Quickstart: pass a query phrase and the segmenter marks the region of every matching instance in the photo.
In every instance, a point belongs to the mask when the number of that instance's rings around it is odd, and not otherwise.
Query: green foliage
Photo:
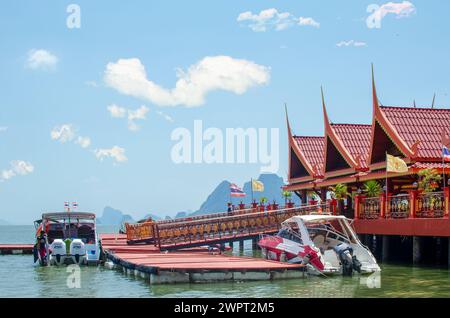
[[[381,185],[375,180],[370,180],[366,182],[365,183],[363,187],[363,192],[369,197],[377,197],[381,194],[383,190]]]
[[[266,197],[261,197],[260,200],[260,204],[265,204],[268,200],[268,198]]]
[[[283,191],[282,192],[282,196],[286,199],[288,199],[292,197],[292,192],[285,190]]]
[[[421,170],[418,174],[419,178],[419,182],[418,184],[419,190],[420,190],[426,193],[434,192],[439,186],[439,182],[443,179],[439,172],[435,169],[423,169],[425,170]]]
[[[330,187],[330,189],[332,192],[331,196],[338,200],[342,200],[347,198],[348,195],[349,197],[348,189],[347,185],[340,183],[334,187]]]

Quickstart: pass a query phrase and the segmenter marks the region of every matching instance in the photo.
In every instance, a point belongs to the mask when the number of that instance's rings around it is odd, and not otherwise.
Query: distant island
[[[224,180],[217,185],[216,187],[201,205],[199,209],[195,211],[183,211],[176,213],[175,218],[182,218],[192,216],[223,212],[227,210],[227,204],[230,200],[230,181]],[[283,178],[275,174],[261,174],[257,180],[263,182],[264,186],[264,192],[253,192],[253,199],[259,202],[261,197],[267,197],[270,203],[274,200],[279,204],[283,204],[284,200],[281,189],[284,184]],[[104,225],[119,225],[125,222],[137,222],[129,214],[125,214],[121,211],[108,206],[104,208],[102,216],[97,219],[98,223]],[[252,202],[251,189],[251,182],[249,181],[243,185],[243,190],[247,196],[243,198],[232,198],[232,203],[237,206],[241,201],[248,205]],[[143,219],[151,217],[154,220],[171,219],[170,216],[163,217],[152,214],[146,214]],[[293,195],[292,200],[295,204],[299,204],[301,200]]]
[[[175,214],[174,218],[181,218],[206,214],[224,212],[227,208],[227,204],[230,200],[230,181],[224,180],[218,184],[201,205],[198,210],[194,211],[189,210],[185,211],[180,211]],[[285,204],[282,195],[282,186],[284,186],[284,182],[283,178],[275,174],[261,174],[257,180],[263,182],[264,186],[264,192],[253,192],[253,198],[258,203],[261,197],[266,197],[270,204],[274,200],[281,205]],[[97,217],[97,223],[100,225],[119,225],[125,222],[133,223],[139,220],[135,220],[131,215],[109,206],[107,206],[102,210],[102,215]],[[251,203],[252,199],[251,190],[251,182],[249,181],[244,184],[242,188],[246,195],[244,198],[232,198],[233,205],[237,206],[241,201],[247,205]],[[151,217],[153,220],[172,219],[170,216],[160,216],[153,214],[147,214],[139,219],[144,219]],[[292,196],[292,201],[296,204],[300,203],[299,197]],[[12,225],[6,220],[0,219],[0,225]]]

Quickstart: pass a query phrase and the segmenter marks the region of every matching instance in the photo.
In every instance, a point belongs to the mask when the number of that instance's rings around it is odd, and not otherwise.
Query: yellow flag
[[[256,180],[252,180],[252,191],[257,192],[263,192],[264,190],[264,184],[260,181]]]
[[[387,154],[386,157],[386,164],[387,162],[386,171],[388,172],[392,172],[403,173],[408,171],[408,167],[406,163],[400,158]]]

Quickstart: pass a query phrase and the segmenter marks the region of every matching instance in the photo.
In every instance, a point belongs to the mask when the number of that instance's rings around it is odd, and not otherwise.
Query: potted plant
[[[439,184],[442,179],[442,177],[439,172],[435,169],[423,169],[418,174],[419,178],[418,189],[421,192],[425,194],[430,194],[434,192],[439,188]],[[437,195],[428,195],[423,198],[422,205],[428,208],[431,214],[433,214],[436,206],[438,210],[442,204],[442,200],[441,196]]]
[[[340,183],[339,183],[334,186],[330,188],[331,192],[331,196],[338,201],[338,211],[341,215],[344,210],[344,199],[346,199],[347,198],[349,194],[347,185]]]
[[[375,180],[370,180],[366,182],[365,182],[363,187],[363,191],[368,198],[372,198],[379,197],[383,190],[381,185]]]
[[[284,190],[283,192],[282,190],[282,196],[284,197],[285,201],[285,206],[289,208],[291,208],[293,205],[291,198],[292,196],[292,192]]]
[[[318,204],[318,198],[319,198],[317,194],[316,193],[312,193],[310,197],[309,203],[310,205],[314,205]]]
[[[429,193],[434,192],[437,190],[442,179],[442,177],[438,171],[434,169],[425,169],[423,170],[422,170],[418,173],[419,179],[418,187],[420,192]]]
[[[260,200],[259,210],[260,212],[264,212],[265,210],[265,204],[268,200],[267,197],[261,197]]]

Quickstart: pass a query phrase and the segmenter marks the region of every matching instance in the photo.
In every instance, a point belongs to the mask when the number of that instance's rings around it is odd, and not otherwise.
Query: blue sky
[[[370,122],[371,112],[370,64],[374,62],[380,101],[386,105],[412,105],[415,98],[417,105],[429,106],[436,91],[436,105],[449,107],[450,22],[447,17],[450,3],[439,1],[369,1],[302,1],[134,1],[132,5],[121,1],[12,1],[2,1],[0,15],[0,35],[2,46],[0,53],[0,173],[4,173],[0,183],[0,218],[27,225],[44,210],[62,210],[64,200],[77,201],[81,210],[100,212],[106,204],[138,217],[150,213],[172,215],[179,211],[195,210],[220,181],[227,179],[240,184],[259,175],[261,164],[174,164],[170,155],[174,142],[170,137],[173,130],[182,126],[192,131],[194,120],[201,119],[205,127],[230,128],[280,128],[280,166],[278,174],[286,177],[287,155],[283,103],[287,102],[294,133],[320,136],[323,131],[320,100],[320,85],[324,86],[330,119],[335,122]],[[233,78],[233,67],[223,67],[223,60],[213,59],[209,65],[218,75],[211,81],[203,79],[204,100],[188,105],[192,100],[192,90],[170,91],[177,81],[177,68],[188,72],[190,66],[202,66],[205,57],[228,57],[234,67],[246,63],[249,74],[239,73]],[[122,77],[119,60],[145,67],[147,81],[165,89],[159,96]],[[67,5],[76,3],[81,10],[81,28],[67,28]],[[382,28],[369,28],[366,23],[369,4],[378,4]],[[132,132],[127,117],[145,105],[144,119],[131,120],[140,128]],[[61,135],[51,135],[52,131],[61,132],[62,125],[70,125],[69,141],[61,143]],[[120,73],[109,83],[105,76],[108,63]],[[109,156],[114,145],[123,150],[126,161]],[[113,117],[106,107],[117,104],[123,117]],[[90,143],[84,148],[76,142],[78,137],[89,138]],[[264,20],[261,11],[272,9],[272,19]],[[231,73],[232,79],[224,84],[221,72]],[[198,75],[194,67],[190,79]],[[170,97],[158,99],[162,93]]]

